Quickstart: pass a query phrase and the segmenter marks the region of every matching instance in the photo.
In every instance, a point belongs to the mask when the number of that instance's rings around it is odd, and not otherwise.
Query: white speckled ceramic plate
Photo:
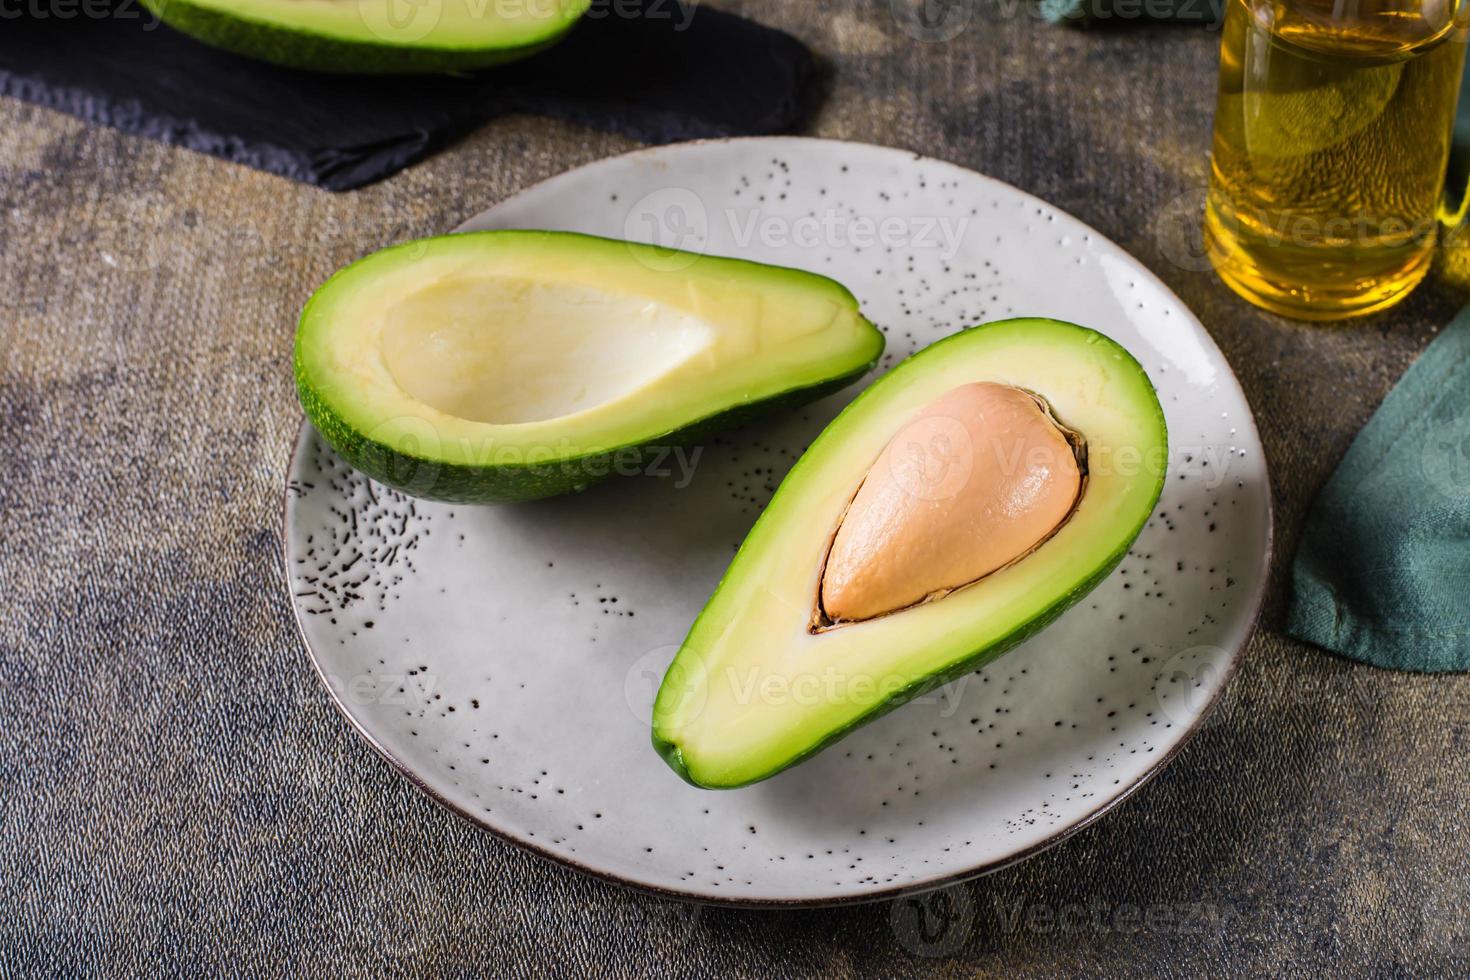
[[[845,282],[889,338],[882,367],[966,325],[1018,314],[1072,319],[1106,332],[1138,356],[1161,393],[1173,444],[1167,485],[1155,515],[1117,573],[1054,625],[987,668],[880,719],[808,762],[760,785],[713,793],[683,784],[649,746],[649,711],[661,673],[760,509],[802,448],[864,383],[788,417],[747,429],[575,496],[498,509],[410,501],[355,474],[305,427],[291,466],[284,541],[291,593],[312,659],[352,723],[384,755],[442,803],[509,840],[596,874],[680,896],[720,902],[818,904],[865,900],[996,869],[1055,843],[1106,811],[1166,762],[1208,711],[1256,621],[1271,546],[1268,479],[1252,417],[1231,370],[1194,316],[1152,275],[1120,249],[1069,216],[1006,185],[949,164],[886,148],[794,138],[710,142],[653,149],[605,161],[548,180],[478,216],[464,228],[547,228],[625,237],[812,269]]]

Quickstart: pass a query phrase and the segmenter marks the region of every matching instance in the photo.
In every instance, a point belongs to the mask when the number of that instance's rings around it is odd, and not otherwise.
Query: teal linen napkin
[[[1470,311],[1460,313],[1403,376],[1358,436],[1312,507],[1302,533],[1293,569],[1293,595],[1286,631],[1291,636],[1381,667],[1420,671],[1460,671],[1470,669]]]

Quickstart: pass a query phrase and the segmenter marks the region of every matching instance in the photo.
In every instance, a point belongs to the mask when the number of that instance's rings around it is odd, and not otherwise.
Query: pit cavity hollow
[[[689,313],[642,296],[616,293],[580,284],[506,277],[461,275],[436,282],[393,303],[385,312],[381,339],[383,362],[399,387],[417,401],[454,417],[492,424],[532,423],[562,418],[620,400],[652,386],[711,346],[716,328]]]

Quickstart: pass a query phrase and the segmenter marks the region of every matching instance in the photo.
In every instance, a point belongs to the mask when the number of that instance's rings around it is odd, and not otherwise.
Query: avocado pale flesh
[[[806,758],[875,716],[990,661],[1051,622],[1110,574],[1146,522],[1162,488],[1168,446],[1162,410],[1144,371],[1126,351],[1100,333],[1052,319],[1016,319],[965,330],[912,356],[866,390],[818,437],[781,484],[685,639],[662,683],[652,716],[654,745],[677,772],[695,785],[724,789],[762,780]],[[880,587],[859,594],[856,621],[822,621],[823,592],[843,530],[884,452],[919,437],[920,455],[955,456],[932,438],[940,434],[951,419],[950,440],[964,430],[980,440],[969,472],[938,493],[877,491],[869,526],[886,532],[849,536],[850,584],[874,569]],[[984,458],[992,432],[974,422],[977,406],[999,426],[1002,460],[1019,445],[1022,459],[993,466]],[[944,541],[946,526],[984,538],[987,527],[1009,541],[965,549]],[[1020,531],[984,511],[997,494],[1021,505]],[[928,544],[906,555],[901,530],[915,528]],[[966,496],[969,481],[990,486],[991,495]]]
[[[290,67],[327,72],[374,73],[443,72],[487,67],[527,57],[558,41],[588,9],[592,0],[527,0],[507,3],[490,0],[438,0],[432,3],[407,3],[402,0],[143,0],[145,6],[166,24],[201,41],[239,54]]]
[[[489,231],[420,240],[372,254],[334,276],[308,301],[296,336],[295,360],[298,393],[309,420],[345,459],[375,479],[414,495],[454,501],[495,502],[535,499],[582,488],[612,473],[636,469],[645,454],[689,442],[764,412],[811,400],[853,381],[873,367],[883,349],[882,334],[860,314],[854,296],[833,280],[801,271],[562,232]]]

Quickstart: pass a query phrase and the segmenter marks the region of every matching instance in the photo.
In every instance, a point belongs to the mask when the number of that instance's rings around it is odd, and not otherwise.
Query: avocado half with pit
[[[484,231],[414,241],[372,254],[335,275],[307,302],[295,337],[295,373],[299,397],[309,420],[343,458],[375,479],[412,495],[442,500],[490,503],[528,500],[578,490],[615,472],[635,472],[647,456],[833,392],[871,370],[885,347],[882,333],[861,315],[854,295],[835,281],[804,271],[565,232]]]
[[[492,0],[258,0],[143,0],[145,6],[166,24],[205,43],[246,56],[289,67],[326,72],[375,74],[443,72],[488,67],[533,55],[558,41],[589,8],[591,0],[523,0],[509,3]]]
[[[662,679],[653,714],[653,744],[679,774],[699,787],[730,788],[762,780],[816,753],[864,722],[992,660],[1044,627],[1101,582],[1120,561],[1148,519],[1161,491],[1167,462],[1167,428],[1154,390],[1141,366],[1119,344],[1088,328],[1048,319],[1013,319],[969,329],[922,350],[875,383],[830,424],[794,466],[753,528]]]

